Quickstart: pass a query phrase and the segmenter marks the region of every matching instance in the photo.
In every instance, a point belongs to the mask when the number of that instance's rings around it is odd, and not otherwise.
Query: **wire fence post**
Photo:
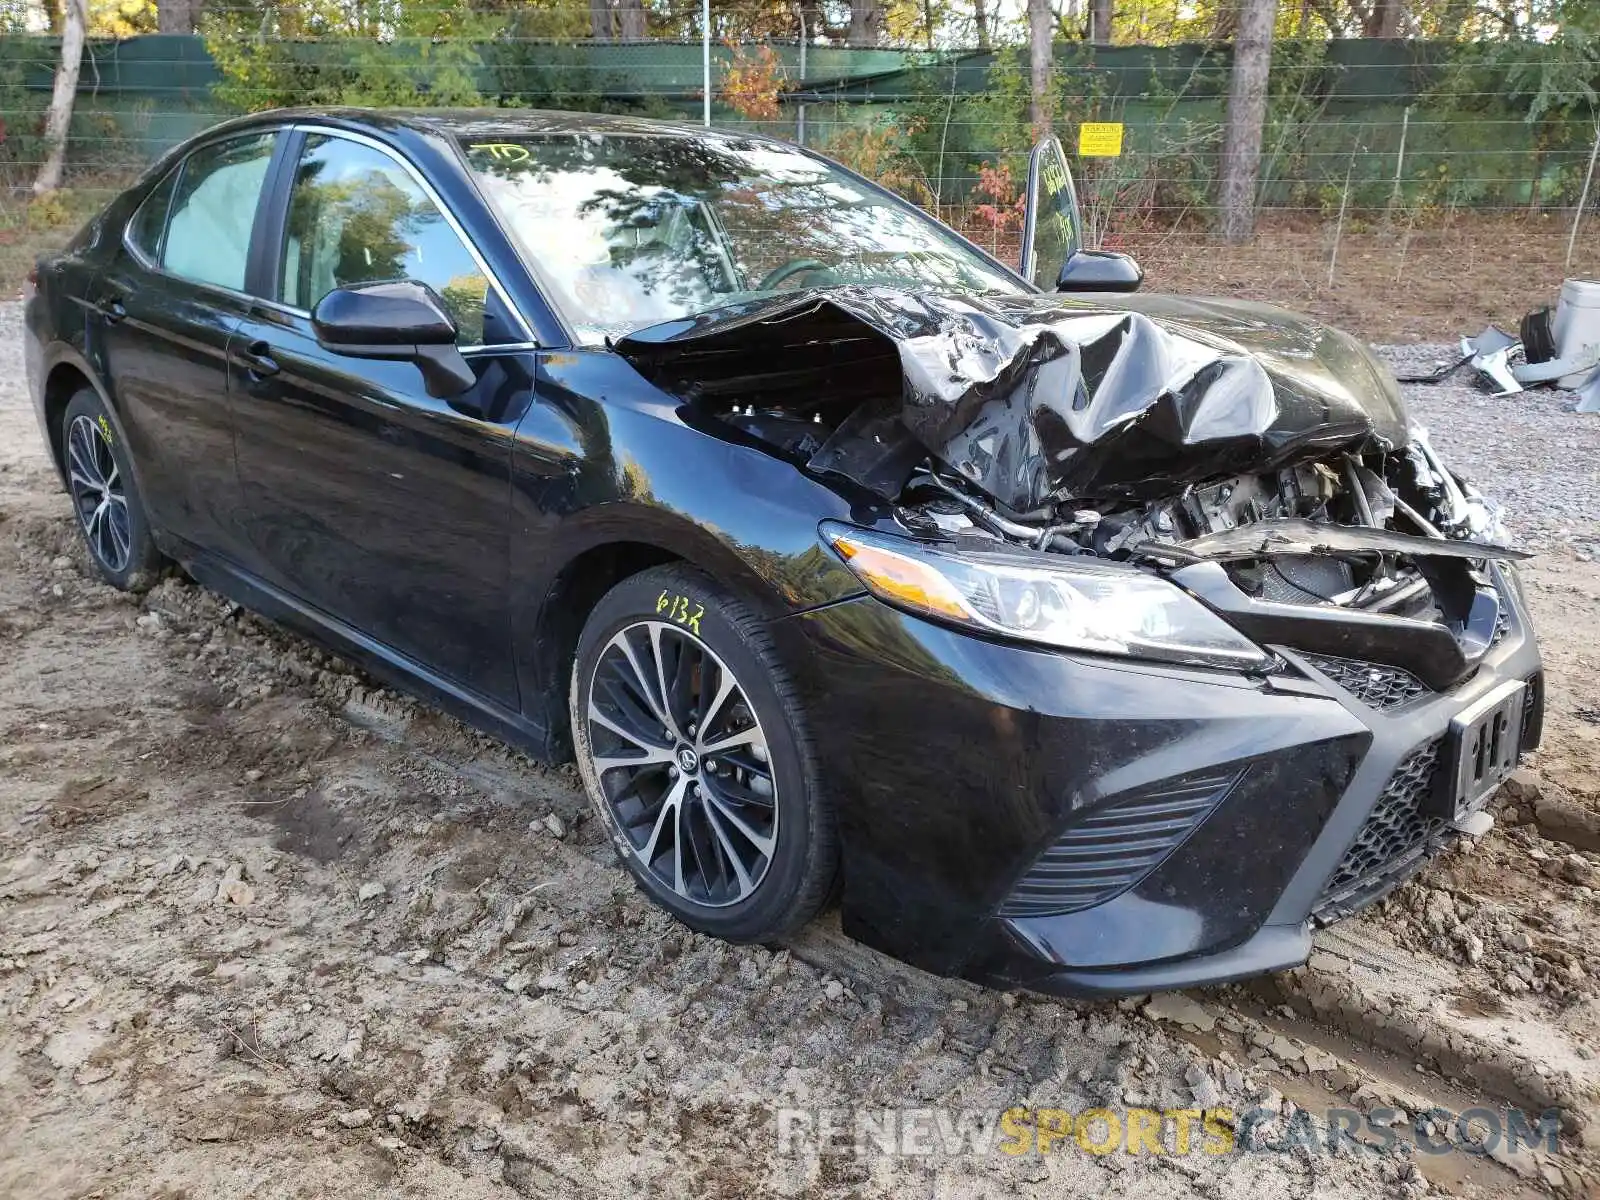
[[[797,9],[800,32],[799,61],[799,88],[804,91],[806,84],[807,58],[807,45],[808,39],[803,6]],[[797,105],[796,138],[797,144],[803,147],[806,143],[806,131],[805,126],[806,106],[802,99]]]
[[[1408,104],[1403,112],[1402,125],[1393,183],[1389,205],[1392,210],[1400,198],[1409,124],[1412,107]]]
[[[1596,121],[1595,139],[1590,156],[1583,186],[1573,220],[1566,251],[1564,270],[1570,270],[1577,235],[1587,203],[1592,181],[1595,171],[1597,158],[1600,158],[1600,120]]]
[[[702,0],[701,10],[702,22],[703,76],[703,125],[709,128],[711,124],[712,93],[711,88],[711,27],[710,0]]]
[[[1363,151],[1359,144],[1351,156],[1344,183],[1328,270],[1327,281],[1327,288],[1331,290],[1335,283],[1337,263],[1344,225],[1356,155]]]

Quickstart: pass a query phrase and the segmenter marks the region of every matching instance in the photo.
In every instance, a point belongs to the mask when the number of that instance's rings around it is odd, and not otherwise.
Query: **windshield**
[[[681,318],[754,297],[839,284],[868,284],[962,292],[1020,292],[1022,285],[945,228],[825,162],[793,149],[754,139],[625,134],[565,134],[464,142],[465,153],[483,191],[583,342],[593,344],[662,321]]]

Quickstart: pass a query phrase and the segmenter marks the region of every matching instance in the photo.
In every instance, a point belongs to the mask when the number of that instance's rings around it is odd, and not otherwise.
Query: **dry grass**
[[[27,189],[19,188],[0,196],[0,297],[15,297],[20,291],[27,273],[39,255],[64,245],[82,225],[132,180],[128,178],[99,178],[87,179],[43,197],[35,197]]]
[[[1429,228],[1346,228],[1339,246],[1333,284],[1328,283],[1335,227],[1284,224],[1264,228],[1254,243],[1238,247],[1221,245],[1197,230],[1126,237],[1120,247],[1140,259],[1152,290],[1266,300],[1310,314],[1378,342],[1449,341],[1493,322],[1514,333],[1522,315],[1556,301],[1563,277],[1600,278],[1600,217],[1590,217],[1580,230],[1571,269],[1563,268],[1571,214],[1457,216]]]

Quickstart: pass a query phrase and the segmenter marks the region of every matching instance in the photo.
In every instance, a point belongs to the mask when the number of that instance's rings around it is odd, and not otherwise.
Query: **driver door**
[[[508,606],[508,535],[512,433],[532,397],[533,358],[523,331],[456,228],[411,170],[386,148],[330,130],[297,131],[266,203],[274,206],[257,296],[229,345],[229,366],[246,534],[259,574],[293,597],[442,678],[510,708],[518,703]],[[478,382],[447,400],[430,397],[415,363],[344,356],[318,344],[309,312],[334,287],[404,277],[431,285],[460,329],[459,345]]]
[[[1056,290],[1062,268],[1082,246],[1082,219],[1073,179],[1059,139],[1052,135],[1040,140],[1030,154],[1022,242],[1021,274],[1043,291]]]

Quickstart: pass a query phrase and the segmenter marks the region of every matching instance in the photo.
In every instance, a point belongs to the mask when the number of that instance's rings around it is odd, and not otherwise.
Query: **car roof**
[[[228,124],[235,126],[318,120],[371,128],[378,132],[410,129],[444,134],[457,139],[506,138],[555,134],[605,134],[723,140],[757,138],[765,142],[772,139],[754,133],[720,131],[690,122],[656,120],[630,115],[547,110],[491,108],[435,109],[368,108],[331,106],[285,108],[256,113]]]

